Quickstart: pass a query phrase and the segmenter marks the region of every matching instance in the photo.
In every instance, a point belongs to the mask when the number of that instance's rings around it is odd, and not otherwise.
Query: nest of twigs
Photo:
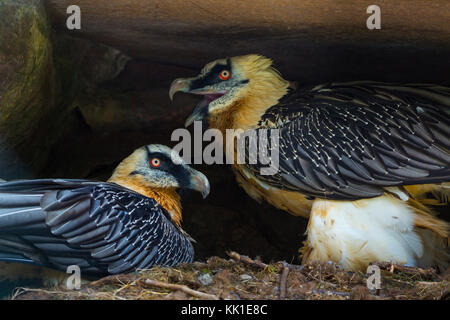
[[[47,289],[17,288],[11,299],[63,299],[67,300],[84,299],[122,300],[159,299],[173,300],[184,299],[229,299],[233,300],[246,299],[377,299],[385,300],[400,299],[450,299],[450,269],[440,275],[433,269],[423,269],[398,266],[387,263],[380,264],[382,284],[380,290],[369,290],[366,285],[368,274],[349,272],[332,263],[316,263],[301,266],[280,262],[268,264],[229,251],[230,259],[212,257],[205,262],[197,262],[181,265],[175,268],[157,267],[128,274],[110,276],[83,284],[79,290],[69,290],[63,285]]]

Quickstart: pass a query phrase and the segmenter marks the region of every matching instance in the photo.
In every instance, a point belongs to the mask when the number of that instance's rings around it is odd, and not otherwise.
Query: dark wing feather
[[[260,123],[261,128],[279,128],[279,171],[273,175],[260,175],[261,163],[244,166],[264,183],[283,189],[298,191],[308,195],[333,199],[358,199],[378,196],[384,192],[383,187],[392,186],[443,182],[450,180],[450,88],[427,85],[397,85],[373,82],[355,82],[351,83],[336,83],[301,89],[286,96],[276,105],[267,110]]]
[[[0,260],[34,263],[66,271],[68,265],[78,265],[83,272],[94,274],[114,274],[161,265],[171,266],[183,262],[193,261],[193,248],[188,237],[175,225],[166,211],[154,200],[115,184],[80,180],[45,179],[14,181],[0,184]]]

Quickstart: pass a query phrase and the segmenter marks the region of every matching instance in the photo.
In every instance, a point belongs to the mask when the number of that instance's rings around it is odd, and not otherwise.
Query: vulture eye
[[[161,161],[157,158],[152,158],[150,162],[151,166],[155,167],[159,167],[161,163]]]
[[[231,74],[229,71],[225,70],[221,71],[221,72],[219,76],[221,80],[226,80],[230,78]]]

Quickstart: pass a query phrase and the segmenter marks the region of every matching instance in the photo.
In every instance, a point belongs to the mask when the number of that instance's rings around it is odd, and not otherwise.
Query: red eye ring
[[[151,158],[150,164],[154,167],[159,167],[161,163],[161,161],[157,158],[153,158],[152,160]]]
[[[231,73],[229,71],[225,70],[223,70],[219,75],[220,79],[222,80],[226,80],[230,78],[231,77]]]

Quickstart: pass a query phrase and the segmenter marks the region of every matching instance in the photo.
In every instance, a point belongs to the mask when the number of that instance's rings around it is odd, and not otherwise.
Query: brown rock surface
[[[55,98],[57,90],[52,60],[53,56],[50,38],[50,28],[44,8],[40,1],[15,1],[5,0],[0,2],[0,177],[7,179],[13,177],[26,176],[43,165],[54,137],[50,135],[46,137],[38,135],[39,130],[47,130],[52,133],[54,126],[47,121],[50,113],[58,114],[55,108]]]

